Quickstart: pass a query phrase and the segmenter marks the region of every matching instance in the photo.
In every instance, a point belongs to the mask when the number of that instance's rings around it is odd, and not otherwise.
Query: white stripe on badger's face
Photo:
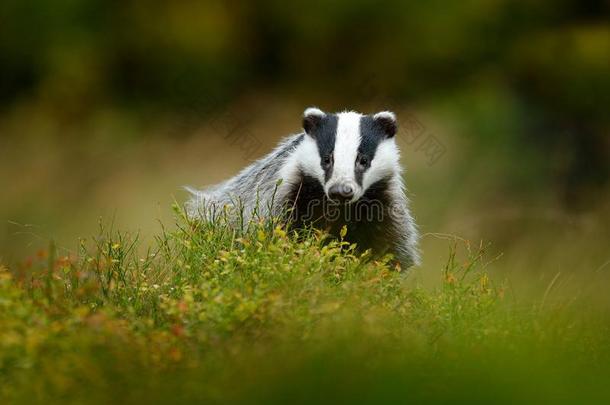
[[[358,155],[358,150],[361,140],[360,128],[361,114],[354,112],[345,112],[337,114],[338,118],[335,143],[333,155],[334,161],[331,177],[326,183],[324,187],[327,196],[331,187],[336,184],[349,184],[354,191],[354,195],[351,201],[356,201],[362,196],[363,192],[362,188],[357,182],[355,178],[355,162]]]
[[[381,141],[377,147],[375,155],[371,162],[371,166],[364,172],[362,189],[366,190],[375,183],[385,178],[401,172],[401,167],[399,162],[400,158],[400,152],[397,146],[394,138],[388,138]]]
[[[295,157],[297,162],[299,162],[301,170],[311,176],[317,178],[320,183],[323,184],[325,175],[324,171],[320,165],[320,157],[317,142],[309,136],[305,136],[298,149]]]
[[[290,155],[282,167],[279,174],[279,178],[283,179],[282,187],[288,189],[297,184],[301,180],[300,173],[305,173],[309,176],[316,178],[323,185],[325,175],[323,170],[320,165],[320,160],[318,148],[316,141],[309,136],[305,136],[292,155]]]

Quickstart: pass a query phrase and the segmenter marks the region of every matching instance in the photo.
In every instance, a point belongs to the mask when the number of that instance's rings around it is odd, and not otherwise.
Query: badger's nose
[[[330,199],[336,201],[346,201],[351,199],[354,195],[354,190],[352,186],[348,184],[336,184],[331,186],[328,193]]]

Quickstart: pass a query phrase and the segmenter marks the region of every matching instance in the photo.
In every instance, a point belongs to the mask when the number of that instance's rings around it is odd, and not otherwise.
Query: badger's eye
[[[325,167],[330,167],[332,164],[332,156],[330,155],[326,155],[322,157],[321,162],[322,166]]]
[[[369,165],[370,162],[367,156],[361,155],[359,155],[356,160],[356,165],[361,169],[366,169]]]

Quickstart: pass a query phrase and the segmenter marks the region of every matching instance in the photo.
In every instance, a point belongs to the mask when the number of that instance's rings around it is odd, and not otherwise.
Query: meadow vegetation
[[[101,225],[98,237],[80,240],[78,252],[66,256],[54,246],[19,264],[0,268],[0,397],[13,403],[79,403],[204,402],[301,403],[349,401],[359,403],[424,401],[517,402],[595,402],[610,399],[610,333],[607,312],[592,310],[579,300],[547,300],[547,294],[534,301],[521,301],[493,273],[496,258],[487,256],[484,245],[454,238],[447,239],[448,259],[437,271],[438,287],[426,288],[413,283],[389,256],[378,260],[355,251],[354,246],[313,230],[297,234],[271,220],[254,223],[239,231],[223,222],[193,224],[176,205],[176,226],[168,230],[162,225],[154,243],[148,247],[135,236]]]

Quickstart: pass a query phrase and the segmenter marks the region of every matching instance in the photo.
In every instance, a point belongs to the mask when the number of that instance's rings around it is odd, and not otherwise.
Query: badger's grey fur
[[[292,227],[313,225],[338,236],[343,226],[347,227],[346,240],[355,243],[362,250],[370,248],[376,255],[391,251],[405,268],[419,263],[417,229],[410,213],[403,183],[398,149],[395,141],[396,119],[393,113],[384,111],[373,115],[364,115],[353,112],[328,114],[316,108],[308,108],[303,115],[303,132],[287,138],[271,153],[247,167],[234,177],[224,182],[201,191],[189,189],[193,195],[186,205],[188,216],[194,219],[209,219],[221,210],[235,218],[250,219],[269,216],[288,218]]]

